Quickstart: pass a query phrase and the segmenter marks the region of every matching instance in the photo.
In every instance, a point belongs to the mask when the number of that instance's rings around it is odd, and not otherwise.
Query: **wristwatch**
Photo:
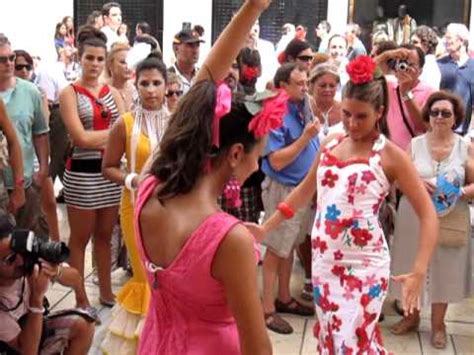
[[[412,91],[410,90],[408,91],[407,91],[405,95],[402,96],[402,100],[405,101],[413,100],[414,99],[414,95]]]

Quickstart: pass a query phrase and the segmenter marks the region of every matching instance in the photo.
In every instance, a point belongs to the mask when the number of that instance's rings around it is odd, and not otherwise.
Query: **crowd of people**
[[[368,48],[363,43],[359,26],[350,22],[343,33],[333,32],[329,21],[323,21],[314,28],[321,44],[315,49],[306,39],[307,28],[286,23],[278,46],[260,37],[259,15],[270,5],[271,0],[246,0],[211,48],[200,69],[198,65],[203,27],[184,28],[173,37],[174,62],[165,64],[150,24],[138,22],[132,42],[119,3],[110,2],[92,13],[76,33],[73,19],[69,15],[57,24],[53,42],[59,59],[53,64],[38,63],[39,58],[13,45],[5,34],[0,34],[0,255],[0,352],[10,354],[86,354],[92,343],[95,325],[102,323],[84,288],[85,248],[92,241],[100,304],[112,308],[112,317],[100,349],[106,354],[272,354],[272,346],[266,329],[288,335],[294,330],[282,314],[316,317],[315,334],[319,354],[388,354],[378,327],[385,299],[390,293],[402,318],[390,330],[398,335],[419,329],[421,305],[431,305],[431,344],[439,350],[447,346],[445,319],[448,305],[472,296],[471,244],[469,202],[474,196],[474,154],[471,146],[474,75],[474,61],[469,50],[469,31],[464,24],[451,23],[443,35],[424,25],[418,26],[402,4],[398,18],[387,21],[379,8]],[[75,290],[76,308],[49,313],[45,295],[52,281]],[[112,290],[111,276],[122,241],[127,253],[130,278],[116,295]],[[298,297],[289,291],[296,253],[306,275]],[[66,203],[70,236],[60,235],[56,203]],[[55,196],[54,185],[58,178],[64,187],[59,196]],[[257,282],[258,272],[263,273],[261,299]],[[67,262],[51,257],[68,254]]]

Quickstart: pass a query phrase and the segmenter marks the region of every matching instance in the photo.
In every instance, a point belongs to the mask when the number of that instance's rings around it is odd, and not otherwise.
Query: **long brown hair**
[[[364,84],[355,84],[350,81],[348,81],[344,88],[342,96],[343,98],[354,99],[369,103],[373,106],[375,110],[379,110],[382,106],[384,107],[381,118],[378,121],[378,130],[388,138],[390,137],[387,121],[387,117],[389,106],[388,86],[384,76],[380,74],[380,77],[376,78],[369,82]]]
[[[210,160],[212,168],[218,166],[222,157],[228,150],[230,146],[236,143],[242,143],[247,154],[257,142],[253,134],[247,129],[252,116],[245,107],[243,100],[239,97],[233,98],[231,111],[220,120],[220,148],[212,146],[212,124],[216,102],[216,85],[210,81],[202,81],[193,85],[187,94],[182,97],[175,112],[172,116],[167,129],[161,141],[158,153],[150,169],[150,173],[158,178],[162,185],[157,197],[163,201],[191,191],[200,177],[205,173],[205,165]]]

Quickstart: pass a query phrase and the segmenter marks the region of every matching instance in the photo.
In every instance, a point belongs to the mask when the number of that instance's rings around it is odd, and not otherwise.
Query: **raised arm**
[[[86,131],[83,126],[78,115],[76,95],[72,86],[68,86],[60,93],[60,108],[61,116],[68,132],[72,139],[74,145],[81,148],[96,149],[100,149],[104,148],[107,142],[109,130],[93,131]]]
[[[439,231],[438,220],[433,204],[427,191],[413,164],[405,153],[391,143],[387,143],[386,155],[383,159],[383,164],[387,166],[387,175],[392,180],[396,181],[400,189],[407,198],[413,207],[420,222],[419,239],[419,245],[414,264],[410,273],[393,277],[394,280],[402,283],[402,304],[405,314],[410,314],[419,307],[418,304],[422,284],[433,252],[436,245]]]
[[[246,0],[244,4],[238,12],[232,19],[218,38],[216,42],[213,46],[202,67],[196,77],[195,82],[203,80],[210,80],[219,81],[224,79],[233,61],[237,56],[240,50],[244,45],[250,30],[260,15],[270,4],[272,0]]]

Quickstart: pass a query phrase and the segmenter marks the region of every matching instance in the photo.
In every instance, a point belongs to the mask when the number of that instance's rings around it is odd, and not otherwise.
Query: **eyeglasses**
[[[24,69],[28,70],[26,71],[30,71],[32,70],[32,66],[29,64],[19,64],[15,65],[15,71],[20,71]]]
[[[302,60],[300,61],[308,62],[312,60],[313,58],[313,56],[305,55],[301,55],[303,56],[297,56],[297,59]]]
[[[435,118],[440,116],[443,118],[449,118],[453,116],[453,114],[451,111],[447,110],[443,110],[433,109],[434,110],[430,110],[429,113],[430,116]]]
[[[181,90],[172,91],[174,90],[168,90],[165,96],[168,97],[168,98],[174,96],[172,95],[177,95],[175,96],[180,97],[183,93],[183,91]]]
[[[17,253],[13,252],[12,253],[8,255],[1,259],[0,260],[2,264],[7,265],[11,265],[16,261]]]
[[[16,55],[14,54],[12,54],[8,56],[0,56],[0,64],[6,64],[8,61],[13,63],[15,61],[16,57]]]

